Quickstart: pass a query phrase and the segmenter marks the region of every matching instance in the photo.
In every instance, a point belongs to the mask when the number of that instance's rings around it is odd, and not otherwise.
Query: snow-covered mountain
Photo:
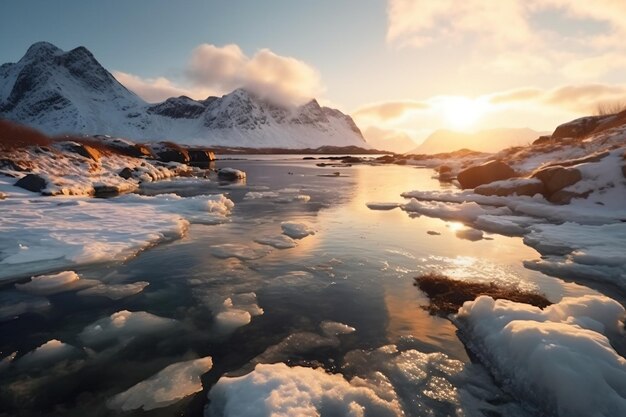
[[[76,133],[93,135],[103,134],[147,141],[170,140],[186,144],[248,147],[315,148],[322,146],[352,146],[369,147],[352,118],[337,110],[320,106],[315,99],[301,106],[287,106],[272,102],[243,89],[238,89],[227,95],[199,100],[184,97],[170,98],[161,103],[149,104],[119,83],[94,57],[85,47],[79,47],[66,52],[49,43],[41,42],[32,44],[20,62],[0,65],[0,117],[31,126],[50,134]]]

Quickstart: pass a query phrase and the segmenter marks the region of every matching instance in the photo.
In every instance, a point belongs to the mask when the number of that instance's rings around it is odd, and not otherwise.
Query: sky
[[[0,63],[18,61],[32,43],[45,40],[66,50],[85,45],[119,81],[151,103],[182,94],[200,99],[245,87],[268,97],[297,104],[316,96],[319,102],[349,112],[366,134],[413,139],[418,142],[438,128],[468,131],[502,127],[529,127],[539,131],[552,131],[559,123],[596,112],[599,105],[626,102],[626,1],[622,0],[461,0],[248,0],[226,1],[190,0],[179,2],[161,0],[105,1],[75,1],[24,0],[0,2]]]

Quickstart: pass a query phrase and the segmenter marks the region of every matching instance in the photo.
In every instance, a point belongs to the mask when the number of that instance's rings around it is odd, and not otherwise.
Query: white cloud
[[[323,93],[324,89],[318,71],[307,63],[292,57],[278,55],[268,49],[261,49],[251,57],[246,56],[237,45],[232,44],[221,47],[209,44],[203,44],[194,49],[190,59],[183,71],[183,77],[180,82],[174,82],[164,77],[152,78],[145,78],[119,71],[114,71],[114,76],[128,88],[149,102],[161,101],[169,97],[183,95],[198,99],[205,98],[209,95],[217,95],[226,94],[239,87],[245,88],[263,97],[284,103],[301,104]]]
[[[429,108],[429,104],[425,102],[410,100],[402,100],[398,101],[389,101],[370,104],[361,107],[355,110],[352,114],[355,117],[362,119],[364,118],[376,121],[386,121],[403,118],[413,112],[424,110]]]
[[[206,88],[184,88],[174,83],[165,77],[149,78],[142,78],[136,75],[131,74],[119,71],[113,71],[113,76],[122,84],[145,100],[152,103],[159,102],[171,97],[175,97],[183,95],[197,99],[205,98],[211,93]]]

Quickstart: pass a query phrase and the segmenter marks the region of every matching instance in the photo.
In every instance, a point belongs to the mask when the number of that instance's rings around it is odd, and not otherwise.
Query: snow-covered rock
[[[187,97],[170,98],[161,103],[149,104],[127,89],[102,67],[86,48],[81,47],[65,52],[46,42],[32,44],[20,62],[3,64],[0,68],[0,117],[28,125],[50,134],[102,134],[148,141],[169,140],[204,146],[216,145],[261,148],[273,147],[288,148],[315,148],[327,145],[369,147],[358,128],[350,117],[337,110],[320,106],[315,99],[301,106],[285,106],[265,100],[246,90],[239,89],[221,97],[209,97],[204,100],[193,100]]]

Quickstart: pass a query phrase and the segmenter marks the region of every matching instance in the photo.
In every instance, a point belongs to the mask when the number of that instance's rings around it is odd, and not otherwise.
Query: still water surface
[[[73,365],[36,371],[3,373],[0,415],[115,415],[104,406],[105,400],[150,376],[172,363],[200,356],[212,356],[214,368],[203,377],[204,391],[166,408],[136,415],[202,415],[208,389],[225,373],[243,374],[253,368],[253,359],[291,334],[302,332],[318,332],[322,321],[340,322],[356,328],[356,332],[341,336],[338,345],[288,351],[273,359],[295,365],[316,365],[335,372],[347,352],[357,349],[371,349],[390,344],[406,344],[423,352],[443,352],[455,360],[470,361],[451,322],[430,316],[421,308],[428,300],[413,285],[413,277],[424,272],[439,271],[459,278],[514,283],[543,292],[554,302],[563,296],[591,292],[591,290],[522,268],[522,261],[540,256],[517,238],[488,235],[489,239],[473,242],[456,238],[455,232],[461,225],[425,217],[412,217],[399,209],[384,212],[367,209],[367,202],[401,202],[401,192],[417,189],[428,190],[442,187],[429,170],[411,167],[355,165],[351,167],[318,167],[295,156],[265,157],[260,160],[218,160],[218,166],[238,168],[247,172],[247,183],[217,187],[207,184],[178,191],[183,196],[219,192],[227,193],[236,204],[229,223],[218,225],[192,225],[186,238],[149,249],[126,263],[77,269],[82,277],[117,283],[144,281],[151,283],[142,293],[116,301],[98,297],[80,297],[68,292],[49,297],[53,307],[43,315],[31,314],[0,324],[0,350],[4,353],[29,351],[54,338],[80,347],[77,335],[90,323],[120,310],[143,311],[180,321],[175,330],[145,337],[122,346],[105,347]],[[214,319],[228,297],[253,292],[264,314],[254,316],[249,324],[236,328],[223,327]],[[295,248],[280,250],[254,243],[255,239],[280,235],[283,220],[309,223],[317,233],[300,240]],[[212,254],[211,246],[226,243],[245,245],[258,252],[258,259],[218,258]],[[278,202],[273,198],[245,199],[246,192],[286,190],[292,194],[310,195],[310,201]],[[163,186],[149,193],[177,191]],[[322,176],[340,171],[339,177]]]

